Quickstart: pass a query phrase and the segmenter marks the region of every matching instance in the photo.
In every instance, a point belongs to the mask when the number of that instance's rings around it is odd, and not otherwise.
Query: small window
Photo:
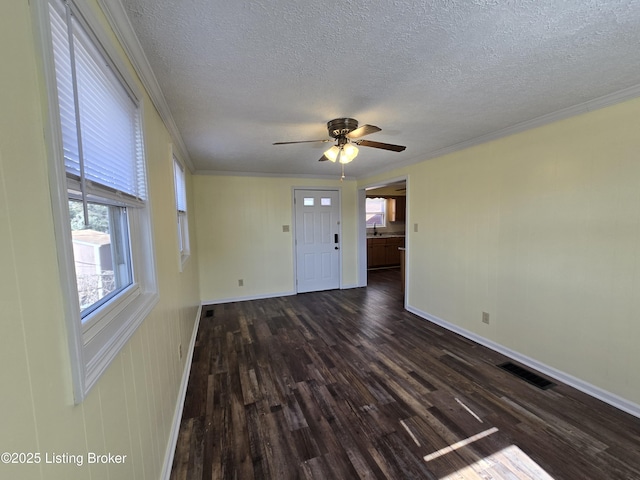
[[[69,211],[70,215],[75,269],[80,312],[82,319],[133,283],[127,214],[126,207],[104,205],[93,203],[88,203],[89,223],[88,228],[84,223],[83,203],[78,200],[69,200]]]
[[[386,227],[386,198],[366,198],[366,228],[381,227]]]
[[[177,223],[178,243],[180,259],[180,265],[181,269],[190,253],[187,207],[186,186],[186,182],[184,169],[180,162],[174,156],[174,176],[177,218]]]
[[[303,202],[304,206],[314,206],[315,202],[313,197],[304,197]]]
[[[321,198],[321,206],[331,206],[331,198]]]

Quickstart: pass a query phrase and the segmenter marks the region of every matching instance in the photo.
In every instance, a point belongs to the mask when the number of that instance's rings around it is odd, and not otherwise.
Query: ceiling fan
[[[338,161],[343,165],[352,161],[358,155],[358,149],[355,145],[375,148],[398,152],[404,151],[406,146],[397,145],[367,140],[358,140],[362,137],[382,130],[379,127],[366,124],[359,127],[358,121],[352,118],[338,118],[331,120],[327,123],[328,133],[331,139],[279,142],[272,143],[275,145],[280,145],[302,143],[327,142],[332,142],[334,138],[337,143],[325,152],[319,161],[329,161],[334,162]]]

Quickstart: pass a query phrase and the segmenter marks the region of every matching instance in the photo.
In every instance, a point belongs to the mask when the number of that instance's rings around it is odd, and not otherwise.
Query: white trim
[[[107,17],[116,35],[123,46],[142,82],[172,135],[176,139],[192,173],[203,175],[263,176],[318,178],[335,178],[335,176],[293,175],[196,170],[188,155],[180,133],[176,126],[160,87],[120,0],[97,0]],[[638,84],[594,99],[547,114],[471,139],[434,151],[422,156],[402,162],[395,162],[383,168],[365,174],[357,178],[368,178],[391,170],[410,165],[517,133],[629,100],[640,96],[640,84]],[[354,180],[353,176],[346,179]]]
[[[280,292],[258,295],[239,297],[231,297],[213,300],[203,300],[202,303],[204,305],[213,305],[247,301],[274,298],[288,296],[294,296],[298,294],[294,291],[289,291],[285,292]]]
[[[568,107],[528,120],[512,125],[502,129],[430,152],[423,156],[399,162],[394,162],[388,166],[366,173],[366,178],[368,178],[430,159],[440,157],[461,150],[536,128],[575,116],[634,99],[640,96],[640,84],[619,91],[613,92],[577,105]]]
[[[189,346],[185,360],[184,368],[173,418],[171,430],[165,453],[161,477],[160,478],[164,480],[169,480],[176,447],[179,434],[185,400],[190,374],[197,335],[202,312],[202,303],[198,309],[196,318]]]
[[[247,172],[233,171],[201,170],[195,170],[193,173],[197,175],[228,176],[251,177],[284,178],[299,178],[310,179],[333,180],[340,179],[335,174],[329,175],[324,174],[320,175],[284,173]],[[356,177],[349,176],[345,176],[344,181],[353,181],[357,180]]]
[[[367,269],[368,257],[368,251],[366,227],[366,191],[364,187],[358,189],[357,194],[357,228],[358,230],[356,252],[357,252],[357,268],[358,282],[357,286],[362,287],[366,287],[368,283]]]
[[[393,184],[404,181],[406,185],[405,197],[406,199],[405,210],[405,282],[404,305],[407,305],[408,298],[409,276],[410,261],[409,260],[409,241],[410,237],[409,232],[410,219],[409,214],[409,198],[410,194],[409,181],[410,175],[406,174],[371,183],[368,183],[358,187],[358,199],[359,213],[358,227],[359,275],[359,286],[366,287],[368,283],[368,272],[367,263],[368,259],[367,242],[367,231],[365,214],[366,210],[366,189],[381,188]]]
[[[103,343],[101,348],[96,354],[91,356],[86,366],[86,372],[85,391],[87,394],[105,371],[147,316],[158,302],[160,297],[156,294],[147,294],[140,297],[138,301],[130,306],[135,310],[133,313],[121,312],[134,320],[129,322],[114,325],[119,329]],[[86,348],[90,342],[87,342]]]
[[[410,175],[405,175],[405,188],[406,186],[405,195],[405,246],[404,279],[404,291],[403,304],[407,307],[409,300],[408,292],[410,291],[412,263],[411,260],[411,241],[413,233],[411,230],[411,219],[410,198],[411,194]]]
[[[286,292],[279,292],[266,294],[245,296],[243,297],[229,297],[220,299],[210,300],[203,300],[202,303],[204,305],[214,305],[238,302],[267,299],[274,298],[290,296],[296,296],[298,292],[294,291],[288,291]],[[344,290],[358,288],[361,286],[354,284],[349,284],[341,286],[340,290]]]
[[[69,195],[64,162],[62,155],[63,150],[52,43],[50,29],[49,0],[32,0],[34,33],[41,60],[38,66],[45,80],[45,105],[49,108],[43,113],[46,123],[44,130],[49,166],[49,186],[63,305],[69,346],[74,401],[77,405],[82,402],[91,388],[158,301],[157,280],[154,262],[154,253],[151,202],[146,201],[144,208],[131,207],[129,216],[130,244],[132,255],[132,264],[136,277],[137,295],[128,302],[118,299],[106,311],[110,313],[121,309],[118,321],[110,322],[99,334],[101,338],[98,342],[84,334],[78,304],[78,297],[68,206]],[[126,83],[139,96],[138,87],[134,88],[128,70],[124,69],[123,62],[95,14],[81,2],[75,2],[87,27],[115,66]],[[144,132],[144,109],[141,103],[140,108],[141,131]],[[142,153],[146,172],[147,162],[143,143]]]
[[[420,310],[407,305],[406,310],[450,331],[460,335],[527,366],[576,389],[640,419],[640,405],[600,388],[562,371],[556,369],[486,338]]]
[[[68,196],[66,185],[66,173],[63,161],[59,161],[59,152],[63,152],[61,128],[58,111],[58,101],[55,95],[46,94],[44,100],[47,107],[44,118],[48,125],[44,129],[48,157],[53,158],[49,163],[48,171],[54,232],[60,277],[60,284],[71,362],[71,371],[74,399],[77,404],[85,395],[86,362],[83,353],[82,329],[78,328],[80,318],[77,306],[72,300],[78,293],[74,282],[75,272],[72,266],[74,263],[71,232],[69,227]],[[48,4],[47,0],[34,0],[32,12],[36,42],[42,61],[38,64],[48,90],[56,87],[56,78],[52,52],[53,48],[50,31]]]

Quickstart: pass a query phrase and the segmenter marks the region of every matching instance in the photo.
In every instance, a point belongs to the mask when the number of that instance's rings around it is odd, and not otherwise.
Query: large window
[[[381,227],[386,227],[386,198],[366,198],[366,228]]]
[[[180,268],[189,256],[190,249],[189,242],[187,207],[186,183],[184,167],[174,156],[174,174],[175,192],[177,216],[178,243],[180,259]]]
[[[58,245],[61,252],[61,266],[68,297],[69,322],[76,400],[81,401],[157,300],[145,175],[140,104],[134,89],[105,46],[99,39],[104,36],[96,20],[86,15],[73,1],[48,0],[48,21],[52,50],[47,66],[55,78],[50,85],[53,130],[59,135],[53,141],[55,170],[60,172],[53,188],[60,212],[56,212]]]

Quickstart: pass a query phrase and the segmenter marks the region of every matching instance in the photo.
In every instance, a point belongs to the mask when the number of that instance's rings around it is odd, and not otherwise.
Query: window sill
[[[83,353],[86,363],[86,376],[83,391],[83,398],[85,397],[119,352],[132,336],[160,299],[156,292],[141,294],[131,302],[107,325],[84,344]]]

